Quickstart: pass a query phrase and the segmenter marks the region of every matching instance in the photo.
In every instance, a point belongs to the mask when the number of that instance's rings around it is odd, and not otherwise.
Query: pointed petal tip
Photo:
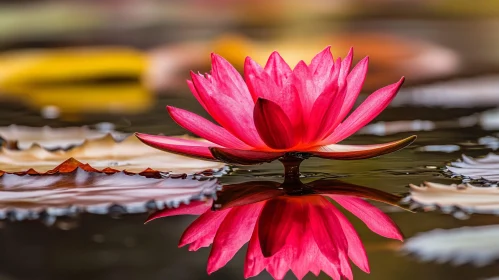
[[[352,45],[349,49],[348,54],[347,52],[347,56],[352,56],[353,58],[354,53],[354,49]]]
[[[331,51],[331,45],[328,45],[320,52],[319,53],[330,51]]]
[[[153,214],[150,214],[144,222],[143,225],[144,223],[144,225],[149,223],[152,222],[152,221],[157,219],[160,218],[156,213],[151,213]]]
[[[156,218],[151,217],[151,215],[142,223],[145,225],[149,223],[150,222]]]
[[[399,88],[405,81],[405,76],[402,76],[398,82],[397,83],[399,84]]]
[[[165,107],[169,114],[171,115],[171,111],[176,109],[177,108],[170,105],[166,105]]]
[[[361,268],[361,270],[365,272],[366,274],[370,274],[371,272],[369,263],[367,263],[366,266]]]
[[[272,57],[277,56],[281,58],[282,58],[282,57],[278,51],[277,50],[273,50],[275,51],[272,51],[269,57],[269,58]]]
[[[220,55],[216,53],[212,52],[210,55],[211,57],[212,65],[219,62],[223,62],[228,63],[228,62],[225,58]]]
[[[253,61],[253,60],[250,56],[246,56],[244,62],[244,64],[245,66],[252,63]]]
[[[308,69],[307,63],[303,60],[300,60],[296,65],[294,69],[298,68],[300,65],[300,67],[304,67]]]
[[[213,268],[209,265],[211,264],[208,264],[207,269],[206,271],[208,275],[210,275],[218,270]]]
[[[144,141],[144,140],[147,136],[148,135],[143,133],[137,132],[136,133],[135,131],[134,136],[138,138],[139,140]]]

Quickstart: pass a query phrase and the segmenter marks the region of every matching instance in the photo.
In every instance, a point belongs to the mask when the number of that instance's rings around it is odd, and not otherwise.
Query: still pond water
[[[188,217],[175,217],[158,220],[143,226],[147,214],[113,217],[102,215],[85,214],[73,219],[60,219],[51,227],[37,221],[23,222],[0,221],[0,279],[100,279],[104,280],[123,279],[242,279],[245,247],[224,268],[210,276],[206,275],[206,263],[210,249],[202,249],[197,252],[190,252],[185,248],[177,248],[178,241],[183,231],[194,218]],[[405,132],[387,136],[357,135],[348,139],[345,143],[358,144],[380,143],[396,140],[414,134],[418,135],[416,142],[404,150],[375,159],[356,161],[331,161],[319,159],[306,160],[301,169],[303,175],[312,179],[338,177],[347,182],[399,194],[407,193],[409,184],[420,184],[426,181],[445,183],[460,183],[459,179],[448,178],[441,170],[448,162],[458,159],[463,153],[473,156],[485,155],[492,150],[476,143],[481,136],[493,135],[495,131],[486,131],[476,126],[466,128],[456,127],[450,127],[431,131]],[[371,266],[371,275],[366,274],[355,267],[354,272],[355,279],[387,280],[396,279],[418,280],[463,279],[487,279],[499,276],[499,266],[493,265],[478,268],[468,264],[457,267],[448,263],[422,262],[416,257],[401,252],[402,243],[380,237],[370,231],[354,216],[347,214],[358,231],[365,245]],[[203,113],[200,107],[187,96],[159,97],[154,108],[148,112],[132,116],[115,116],[99,115],[72,117],[71,121],[42,119],[37,112],[15,103],[5,101],[0,104],[0,125],[18,124],[34,126],[49,125],[56,127],[83,124],[93,124],[104,121],[115,123],[116,129],[126,132],[164,133],[170,135],[186,133],[172,122],[163,107],[168,104]],[[412,213],[377,203],[399,226],[407,238],[438,228],[453,228],[493,224],[499,224],[499,217],[491,215],[473,215],[468,219],[457,219],[450,215],[438,212]],[[406,106],[388,109],[375,121],[416,120],[450,121],[484,111],[488,108],[449,109]],[[257,166],[236,167],[232,173],[221,178],[222,183],[231,183],[252,180],[279,180],[282,172],[282,166],[279,162]],[[457,145],[460,149],[452,151],[423,151],[422,147],[429,145]],[[253,279],[272,279],[264,272]],[[296,279],[289,273],[286,279]],[[329,279],[324,274],[318,279]],[[307,279],[316,279],[310,274]]]

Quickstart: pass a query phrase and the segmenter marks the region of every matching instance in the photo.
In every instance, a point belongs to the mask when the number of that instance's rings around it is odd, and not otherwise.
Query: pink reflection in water
[[[336,180],[319,180],[306,184],[299,182],[280,184],[276,182],[248,182],[226,186],[219,192],[217,201],[199,201],[173,209],[167,209],[159,211],[150,216],[148,221],[163,217],[182,215],[200,215],[186,230],[180,240],[179,247],[189,245],[189,251],[195,251],[202,247],[212,246],[207,269],[209,275],[228,263],[245,243],[250,242],[246,253],[244,274],[245,278],[256,276],[265,269],[276,279],[282,279],[290,269],[298,279],[302,279],[309,271],[316,275],[323,271],[334,279],[353,278],[350,261],[369,274],[370,269],[364,247],[354,227],[330,200],[334,201],[363,221],[369,229],[382,236],[402,241],[403,236],[392,220],[384,213],[363,199],[367,198],[395,205],[400,197],[377,190],[350,184]]]

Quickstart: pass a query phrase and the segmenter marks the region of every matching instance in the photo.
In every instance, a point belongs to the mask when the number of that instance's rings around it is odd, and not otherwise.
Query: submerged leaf
[[[498,182],[499,180],[499,155],[491,153],[486,156],[482,158],[477,159],[462,155],[462,161],[458,161],[452,162],[450,166],[447,166],[447,169],[451,172],[455,174],[471,178],[472,179],[484,179],[489,181]]]
[[[460,217],[469,213],[499,214],[499,188],[496,186],[476,186],[469,184],[454,184],[448,185],[430,182],[426,182],[420,186],[410,184],[410,194],[403,199],[408,203],[411,203],[413,207],[420,207],[427,210],[431,210],[439,208],[444,212],[453,214]]]
[[[151,209],[161,209],[165,207],[177,207],[181,203],[187,203],[194,199],[200,199],[214,194],[219,186],[218,181],[213,178],[204,178],[197,181],[193,176],[173,177],[159,179],[127,174],[123,172],[110,174],[93,172],[88,172],[82,168],[77,168],[72,171],[54,176],[4,174],[0,179],[0,219],[10,218],[15,220],[34,219],[40,218],[43,213],[52,216],[62,216],[74,214],[80,212],[87,212],[99,214],[105,214],[115,211],[123,213],[141,213]]]
[[[496,238],[499,234],[499,226],[494,225],[489,226],[465,227],[454,229],[438,229],[417,235],[407,240],[402,250],[415,255],[419,259],[423,261],[435,261],[439,263],[449,263],[456,265],[472,264],[476,266],[484,266],[490,264],[499,259],[499,239]]]
[[[7,173],[33,174],[44,173],[54,173],[53,170],[67,160],[72,158],[78,161],[89,165],[92,171],[99,170],[107,173],[107,168],[113,172],[124,171],[128,173],[140,173],[163,172],[177,174],[211,173],[222,171],[224,167],[222,163],[199,160],[160,151],[143,144],[135,136],[129,136],[120,142],[115,140],[110,134],[102,138],[84,141],[85,143],[69,150],[62,150],[50,151],[37,145],[32,146],[28,149],[24,150],[12,150],[4,147],[0,147],[0,170]],[[65,168],[56,170],[60,173],[64,173]]]

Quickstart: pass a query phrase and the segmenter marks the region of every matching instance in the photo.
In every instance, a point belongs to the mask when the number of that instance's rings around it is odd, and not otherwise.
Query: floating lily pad
[[[477,186],[470,184],[453,184],[449,185],[429,182],[426,182],[419,186],[410,184],[410,194],[403,199],[404,203],[411,204],[412,208],[421,208],[424,210],[432,210],[439,209],[443,212],[453,214],[459,218],[465,218],[467,214],[475,213],[490,214],[499,214],[499,188],[496,186]]]
[[[499,155],[491,153],[484,157],[476,159],[465,155],[462,156],[462,160],[453,162],[449,166],[445,167],[454,174],[470,178],[471,179],[483,179],[494,182],[499,182]]]
[[[224,171],[224,164],[216,162],[198,160],[157,150],[142,143],[134,136],[130,136],[121,141],[117,141],[110,134],[102,138],[87,140],[81,145],[68,150],[48,150],[38,145],[34,145],[25,150],[14,150],[4,147],[0,147],[0,170],[5,173],[28,174],[53,174],[55,169],[59,173],[65,173],[66,168],[56,168],[62,163],[71,158],[82,163],[87,164],[89,169],[110,173],[122,171],[129,173],[143,173],[160,172],[176,174],[208,174]]]
[[[0,127],[0,137],[5,141],[4,146],[23,150],[28,149],[35,144],[49,150],[62,149],[67,149],[84,144],[87,140],[93,140],[105,137],[109,134],[118,141],[123,139],[128,135],[124,133],[112,131],[101,131],[90,128],[86,126],[78,127],[53,128],[48,126],[40,127],[34,127],[14,125],[4,127]]]
[[[488,148],[494,150],[495,150],[499,149],[499,138],[498,138],[495,136],[486,136],[478,139],[478,144],[483,145]]]
[[[403,248],[404,251],[412,254],[422,261],[435,261],[441,263],[450,263],[454,265],[472,264],[476,266],[484,266],[490,264],[499,259],[499,240],[497,237],[499,234],[499,226],[495,225],[489,226],[465,227],[454,229],[438,229],[417,235],[407,240]]]
[[[153,209],[161,209],[165,207],[175,207],[182,203],[188,203],[192,200],[212,196],[220,186],[215,178],[205,178],[197,179],[193,176],[188,176],[161,178],[149,178],[138,175],[132,175],[121,172],[111,174],[95,172],[89,172],[83,168],[79,167],[70,172],[62,173],[56,176],[4,174],[0,179],[0,219],[10,218],[14,220],[35,219],[48,216],[53,217],[70,215],[82,212],[86,212],[98,214],[106,214],[111,212],[126,213],[141,213]]]
[[[488,107],[499,104],[499,96],[498,91],[499,81],[497,75],[490,75],[463,79],[459,79],[414,87],[408,89],[402,90],[392,102],[390,106],[405,106],[409,105],[416,106],[427,106],[431,107],[435,106],[453,108]]]

